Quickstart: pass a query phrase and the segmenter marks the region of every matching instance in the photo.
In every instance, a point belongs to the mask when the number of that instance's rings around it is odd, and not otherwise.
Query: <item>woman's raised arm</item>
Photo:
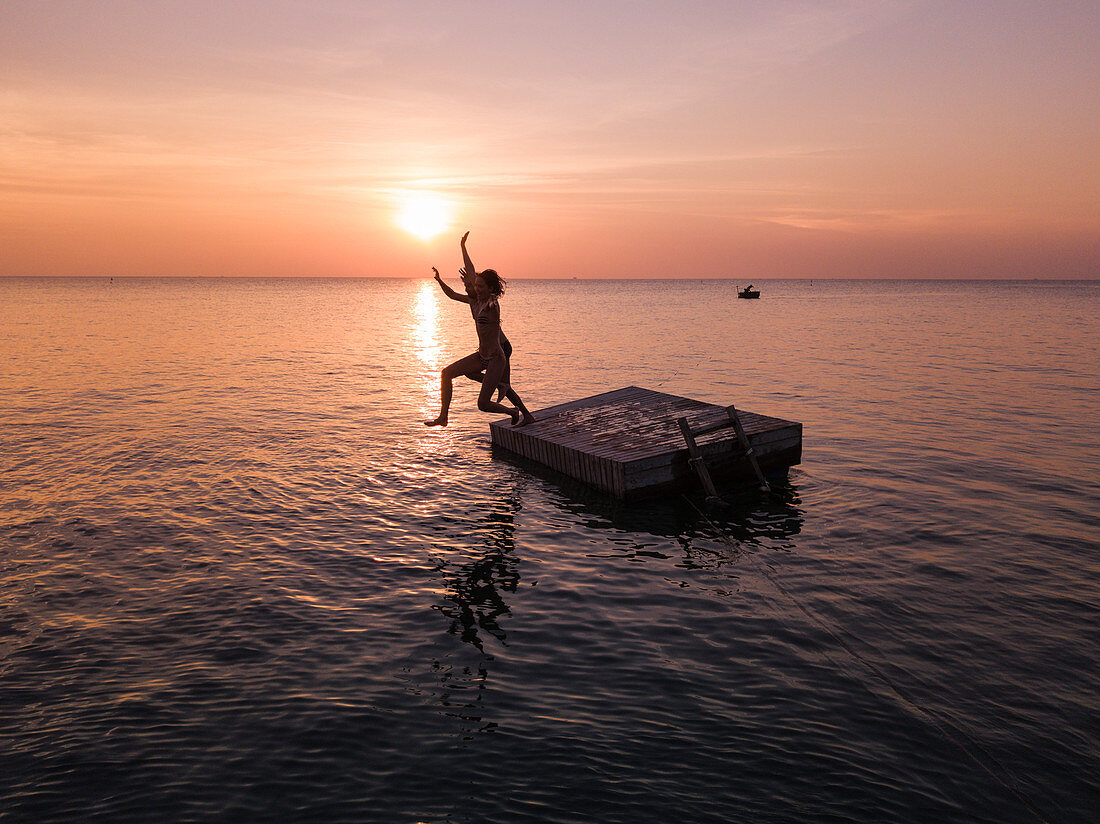
[[[460,245],[464,263],[464,272],[463,281],[468,293],[472,289],[473,281],[477,274],[477,272],[467,251],[466,246],[466,240],[469,234],[468,230],[462,237],[460,241]]]
[[[472,300],[469,296],[460,294],[447,285],[442,279],[436,267],[432,267],[434,273],[434,278],[439,284],[446,295],[451,299],[465,303],[470,304]]]

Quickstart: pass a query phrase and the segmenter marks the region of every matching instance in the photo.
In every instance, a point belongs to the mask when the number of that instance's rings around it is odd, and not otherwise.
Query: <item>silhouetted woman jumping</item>
[[[511,359],[513,352],[512,346],[502,327],[500,333],[500,342],[508,362],[505,372],[497,389],[498,394],[497,399],[499,403],[505,396],[522,412],[522,422],[518,425],[526,425],[532,423],[536,420],[532,414],[524,404],[518,393],[511,384]],[[459,271],[466,295],[471,298],[475,298],[474,285],[476,271],[466,247],[466,241],[469,235],[468,230],[460,240],[460,247],[463,259],[464,265]],[[466,373],[469,379],[479,382],[483,381],[484,371],[476,373]],[[471,314],[476,317],[476,311],[473,304],[470,305]]]
[[[489,269],[474,275],[469,286],[473,294],[463,295],[450,288],[442,279],[437,269],[433,268],[435,278],[447,296],[454,300],[470,304],[479,340],[478,351],[447,366],[441,371],[441,413],[434,419],[423,422],[429,426],[446,426],[452,394],[452,380],[461,375],[467,375],[476,380],[481,377],[481,388],[478,400],[478,410],[509,415],[514,426],[519,423],[522,413],[520,408],[509,408],[493,401],[492,394],[503,382],[508,371],[508,359],[501,343],[499,296],[504,293],[505,283],[494,270]],[[470,277],[473,267],[465,253],[465,234],[462,243],[466,267],[464,282]],[[506,386],[507,394],[511,399],[515,391]]]

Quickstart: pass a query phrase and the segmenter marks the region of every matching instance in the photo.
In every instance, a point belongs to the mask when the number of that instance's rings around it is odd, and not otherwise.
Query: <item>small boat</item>
[[[742,290],[738,290],[737,295],[738,298],[747,299],[757,299],[761,296],[759,290],[754,290],[752,284],[751,284]]]

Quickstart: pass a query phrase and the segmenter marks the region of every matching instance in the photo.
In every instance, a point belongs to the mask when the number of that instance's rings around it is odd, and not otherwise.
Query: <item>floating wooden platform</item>
[[[536,411],[536,423],[513,429],[507,417],[489,424],[493,444],[515,454],[534,461],[624,500],[700,486],[699,478],[689,461],[688,449],[676,419],[686,416],[695,430],[729,419],[724,407],[632,386]],[[790,466],[801,463],[802,424],[738,410],[745,433],[764,474],[784,475]],[[733,428],[724,428],[697,437],[699,449],[713,477],[723,484],[756,483],[755,473],[744,454]]]

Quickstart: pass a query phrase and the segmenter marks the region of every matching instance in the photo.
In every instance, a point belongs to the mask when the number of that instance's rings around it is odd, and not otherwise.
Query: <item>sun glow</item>
[[[397,225],[406,231],[422,240],[429,240],[448,228],[451,223],[451,206],[440,196],[430,192],[416,192],[404,195],[401,200],[396,218]]]

